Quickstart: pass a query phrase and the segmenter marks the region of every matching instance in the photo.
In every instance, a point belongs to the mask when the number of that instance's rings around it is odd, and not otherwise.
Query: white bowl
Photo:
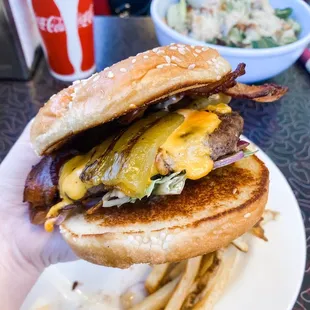
[[[301,55],[304,50],[310,42],[310,6],[306,4],[303,0],[270,0],[271,5],[276,8],[282,8],[291,7],[293,10],[292,18],[296,20],[301,26],[302,30],[299,36],[299,40],[293,43],[281,47],[258,49],[247,49],[227,47],[218,45],[210,44],[190,38],[177,32],[168,26],[164,21],[168,7],[173,3],[179,2],[176,0],[153,0],[151,6],[151,14],[154,24],[158,40],[161,45],[167,45],[171,43],[176,42],[194,45],[205,45],[217,49],[222,56],[228,60],[234,69],[238,63],[242,62],[246,63],[246,74],[238,79],[240,82],[251,83],[268,79],[282,72],[292,65]]]

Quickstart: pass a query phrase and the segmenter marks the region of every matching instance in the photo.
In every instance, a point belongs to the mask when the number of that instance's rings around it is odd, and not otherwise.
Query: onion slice
[[[237,148],[239,152],[240,151],[246,148],[246,147],[250,145],[250,143],[246,141],[243,140],[239,140],[237,144]]]
[[[229,165],[237,161],[241,160],[244,156],[244,155],[243,151],[240,151],[236,153],[225,157],[221,159],[214,162],[214,166],[213,169],[215,169]]]

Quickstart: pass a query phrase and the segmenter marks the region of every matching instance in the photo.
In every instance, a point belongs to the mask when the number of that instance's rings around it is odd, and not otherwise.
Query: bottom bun
[[[61,226],[60,230],[65,240],[79,257],[92,263],[121,268],[126,268],[133,264],[141,263],[158,264],[183,260],[217,250],[226,246],[233,240],[245,233],[261,219],[268,198],[269,172],[263,162],[253,155],[229,166],[214,170],[205,178],[195,181],[188,180],[181,195],[157,196],[132,204],[127,204],[120,207],[102,208],[94,214],[88,215],[80,213],[76,213],[69,217]]]

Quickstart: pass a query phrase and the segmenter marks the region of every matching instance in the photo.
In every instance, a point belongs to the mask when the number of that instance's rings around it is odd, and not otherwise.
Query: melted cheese
[[[231,113],[232,111],[231,107],[224,103],[218,103],[220,104],[212,105],[208,105],[206,109],[207,110],[213,112],[219,113],[220,114],[224,114]]]
[[[82,198],[86,193],[89,186],[81,181],[80,176],[85,166],[90,158],[90,156],[84,155],[82,156],[77,156],[68,161],[63,167],[60,174],[59,182],[60,194],[61,198],[67,198],[71,200],[78,200]]]
[[[106,150],[109,145],[113,137],[108,139],[98,146],[94,148],[86,154],[77,156],[65,163],[60,172],[59,181],[59,186],[60,196],[63,200],[51,207],[46,217],[47,219],[45,223],[45,231],[52,232],[54,228],[55,218],[59,213],[60,210],[67,205],[71,204],[74,200],[78,200],[82,198],[86,193],[88,189],[91,185],[86,184],[81,181],[80,176],[88,161],[91,159],[95,160]]]
[[[65,163],[61,170],[59,180],[59,186],[60,196],[63,200],[51,207],[46,217],[47,219],[44,226],[47,232],[52,232],[54,228],[55,219],[58,215],[60,210],[67,205],[71,204],[73,200],[78,200],[82,198],[86,193],[89,186],[80,180],[80,175],[91,156],[88,154],[80,156],[77,156]]]
[[[161,147],[164,156],[169,156],[173,161],[173,171],[179,171],[186,170],[186,174],[187,178],[194,180],[201,178],[208,174],[213,168],[213,162],[210,156],[210,150],[206,145],[205,141],[210,134],[218,127],[221,121],[216,114],[210,112],[202,111],[188,110],[187,109],[176,111],[185,117],[184,122],[178,127]]]
[[[46,217],[47,219],[45,222],[44,227],[47,232],[52,232],[54,228],[55,218],[58,214],[59,210],[60,210],[67,205],[71,203],[70,201],[65,199],[66,200],[63,200],[51,207]]]

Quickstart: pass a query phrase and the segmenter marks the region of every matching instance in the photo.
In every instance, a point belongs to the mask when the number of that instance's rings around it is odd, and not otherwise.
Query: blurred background
[[[164,45],[176,42],[191,44],[204,44],[217,48],[222,55],[229,60],[234,68],[241,61],[247,62],[247,76],[240,78],[241,82],[252,83],[268,79],[284,71],[289,67],[300,57],[300,62],[306,70],[310,71],[310,52],[306,48],[310,40],[310,13],[294,1],[287,0],[253,1],[235,1],[240,8],[232,7],[233,12],[244,11],[243,3],[251,3],[251,9],[259,9],[260,4],[264,10],[258,13],[268,13],[268,8],[264,7],[263,2],[275,8],[275,16],[269,16],[264,20],[260,17],[253,22],[264,24],[260,30],[267,32],[267,36],[261,36],[251,28],[251,24],[241,24],[236,20],[228,23],[236,23],[234,27],[226,24],[226,30],[221,29],[221,36],[207,40],[208,34],[217,27],[214,17],[213,6],[222,1],[198,0],[181,1],[173,0],[134,0],[130,1],[116,0],[71,0],[64,2],[57,0],[0,0],[0,70],[0,79],[30,80],[44,51],[52,75],[57,79],[69,82],[81,78],[85,78],[111,64],[111,60],[101,57],[99,53],[104,48],[100,42],[105,40],[108,30],[102,21],[93,23],[93,19],[98,17],[130,19],[152,17],[156,35],[160,45]],[[76,21],[72,20],[75,15],[72,10],[74,3],[78,6],[77,19],[80,38],[73,38],[74,29]],[[228,11],[226,3],[230,4],[229,0],[224,0],[221,9]],[[94,41],[94,26],[96,32],[100,32],[100,40],[96,36]],[[247,40],[250,36],[254,38],[249,47]],[[61,50],[60,45],[68,51],[68,56]],[[274,39],[283,32],[278,42]],[[239,35],[242,41],[236,43]],[[274,48],[281,46],[283,50]],[[239,20],[243,16],[239,13]],[[241,50],[250,47],[247,51]],[[132,31],[137,31],[133,26]],[[68,24],[73,25],[71,29]]]

